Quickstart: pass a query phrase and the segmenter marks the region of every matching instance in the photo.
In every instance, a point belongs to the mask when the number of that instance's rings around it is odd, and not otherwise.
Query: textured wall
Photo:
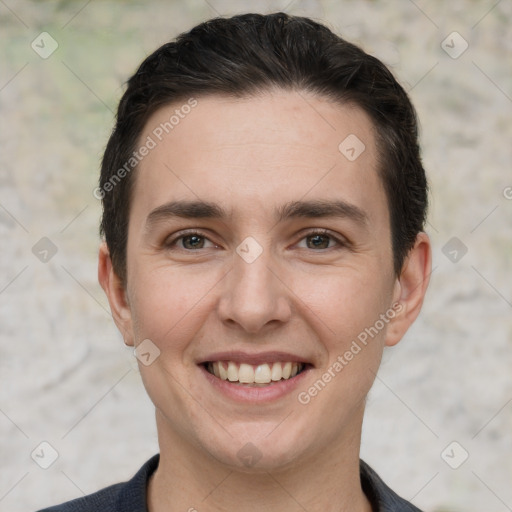
[[[421,119],[424,160],[433,190],[428,230],[434,245],[434,270],[424,309],[416,324],[398,346],[388,350],[369,400],[363,435],[362,455],[395,490],[426,511],[504,512],[512,509],[512,106],[512,3],[508,1],[280,1],[102,2],[73,1],[33,2],[7,0],[0,2],[0,376],[0,511],[28,511],[87,493],[129,477],[157,448],[152,406],[143,389],[131,351],[125,348],[112,322],[106,300],[96,280],[97,229],[100,207],[93,195],[101,154],[112,126],[113,111],[122,92],[122,84],[146,54],[181,31],[208,17],[250,10],[267,11],[281,10],[315,17],[389,64],[411,95]],[[31,452],[41,465],[51,462],[52,450],[59,456],[46,471],[32,460]]]

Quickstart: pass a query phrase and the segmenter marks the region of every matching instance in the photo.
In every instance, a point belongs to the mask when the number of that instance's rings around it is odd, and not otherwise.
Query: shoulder
[[[107,487],[96,492],[61,504],[40,510],[39,512],[93,512],[97,511],[110,512],[118,511],[120,509],[116,507],[120,492],[127,483],[121,483]]]
[[[149,478],[158,466],[159,453],[147,461],[138,471],[131,480],[109,486],[94,493],[54,506],[40,510],[39,512],[140,512],[147,512],[146,499],[146,489]]]
[[[368,464],[361,460],[360,465],[361,484],[364,492],[367,496],[372,506],[374,512],[420,512],[422,511],[409,502],[397,495],[393,490],[389,488],[379,476]]]

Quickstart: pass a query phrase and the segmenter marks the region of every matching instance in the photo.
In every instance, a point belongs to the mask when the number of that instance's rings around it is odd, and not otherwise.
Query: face
[[[140,346],[148,364],[139,363],[143,382],[157,410],[159,433],[204,456],[231,466],[247,467],[247,457],[258,460],[258,468],[274,469],[323,456],[344,443],[354,442],[360,432],[365,397],[373,383],[385,344],[395,344],[412,321],[411,294],[403,292],[407,286],[394,275],[388,205],[376,167],[377,155],[371,121],[360,109],[303,93],[276,91],[237,100],[216,95],[197,98],[195,107],[183,110],[177,103],[159,110],[150,118],[140,139],[142,145],[150,137],[156,144],[140,162],[137,172],[129,222],[126,288],[117,299],[102,279],[126,343]],[[162,135],[162,125],[179,109],[180,121]],[[426,257],[413,268],[426,267]]]

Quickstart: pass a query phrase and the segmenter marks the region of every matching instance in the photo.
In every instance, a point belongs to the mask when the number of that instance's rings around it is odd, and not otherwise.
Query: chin
[[[290,422],[286,420],[282,423],[277,422],[270,426],[267,421],[260,424],[238,425],[236,430],[241,434],[235,434],[231,437],[223,431],[220,435],[221,439],[210,436],[201,444],[203,449],[207,452],[217,461],[228,467],[239,472],[254,473],[283,470],[296,464],[298,459],[305,455],[305,450],[308,444],[307,436],[300,435],[298,431],[290,432]]]

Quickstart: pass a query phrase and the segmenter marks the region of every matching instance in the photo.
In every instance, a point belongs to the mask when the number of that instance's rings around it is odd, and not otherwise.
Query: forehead
[[[377,153],[372,125],[367,115],[359,108],[352,105],[342,105],[305,92],[279,90],[241,98],[212,95],[183,100],[161,108],[148,120],[139,140],[139,145],[149,144],[152,148],[140,163],[137,170],[133,204],[134,214],[146,215],[152,209],[173,200],[200,200],[222,203],[229,215],[250,216],[257,212],[274,211],[279,204],[304,198],[311,199],[343,199],[352,204],[369,206],[368,217],[382,215],[382,207],[387,208],[384,191],[376,170]]]

